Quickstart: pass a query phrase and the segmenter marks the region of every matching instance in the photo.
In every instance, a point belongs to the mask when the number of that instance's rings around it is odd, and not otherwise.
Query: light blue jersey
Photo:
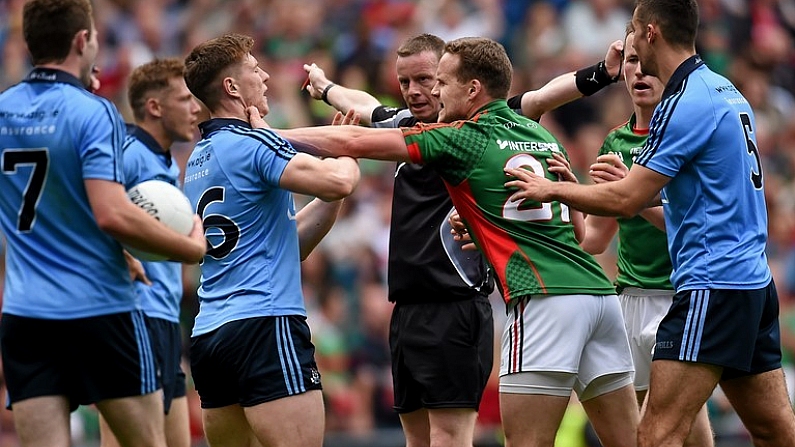
[[[767,237],[767,218],[760,158],[756,143],[754,115],[747,101],[729,80],[711,71],[696,54],[681,64],[670,79],[652,119],[649,137],[643,151],[634,162],[671,178],[662,193],[668,242],[673,268],[671,280],[677,291],[700,289],[759,289],[772,280],[765,253]]]
[[[296,152],[289,143],[268,129],[252,129],[248,123],[234,119],[213,119],[200,124],[202,136],[187,162],[184,184],[184,190],[198,214],[202,217],[209,248],[201,265],[200,307],[193,330],[193,336],[204,334],[230,321],[263,316],[306,315],[301,288],[299,248],[293,195],[278,185],[285,168]]]
[[[128,130],[128,135],[123,148],[123,167],[125,178],[125,185],[127,189],[147,180],[160,180],[179,187],[180,169],[169,151],[164,150],[150,134],[138,126],[131,126]],[[180,305],[182,296],[182,273],[181,262],[142,262],[148,277],[152,283],[151,287],[139,282],[134,285],[141,300],[141,308],[148,317],[164,319],[175,323],[179,322]]]
[[[90,206],[84,184],[85,179],[98,179],[123,183],[120,161],[125,129],[119,113],[109,101],[89,93],[76,77],[62,71],[37,68],[25,80],[0,94],[0,215],[0,224],[7,239],[6,274],[2,312],[19,316],[46,319],[73,319],[129,311],[137,309],[137,302],[120,244],[98,227]]]

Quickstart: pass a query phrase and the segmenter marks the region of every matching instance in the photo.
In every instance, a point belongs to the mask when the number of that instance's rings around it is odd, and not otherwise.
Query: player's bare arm
[[[280,180],[280,187],[297,193],[313,196],[325,201],[335,201],[348,196],[353,192],[360,178],[360,173],[357,161],[353,158],[342,156],[335,158],[328,158],[320,159],[304,153],[297,153],[287,165]]]
[[[512,201],[527,199],[543,202],[558,201],[589,214],[608,216],[632,217],[644,209],[657,195],[670,178],[639,165],[634,165],[626,177],[618,181],[592,185],[582,185],[569,182],[553,182],[524,169],[505,168],[505,172],[515,178],[505,183],[506,188],[516,188],[517,190],[511,197]]]
[[[545,113],[584,96],[583,92],[578,89],[576,78],[576,72],[569,72],[554,78],[539,89],[524,93],[521,100],[521,106],[522,114],[529,118],[537,120]],[[611,80],[619,80],[624,41],[616,40],[609,47],[604,60],[604,69]]]
[[[589,171],[589,174],[594,183],[602,183],[616,181],[626,177],[629,172],[629,168],[622,162],[618,155],[614,154],[604,154],[597,157],[596,163],[592,164]],[[656,196],[651,202],[649,207],[642,211],[638,214],[660,230],[665,231],[665,226],[662,206],[656,206],[660,200]],[[602,253],[603,249],[595,253]]]
[[[343,203],[344,199],[328,202],[316,198],[301,209],[296,216],[296,221],[299,243],[300,259],[304,261],[330,230],[335,222]],[[357,125],[359,122],[358,114],[351,111],[344,115],[338,111],[332,121],[332,125],[344,125],[348,124]]]
[[[367,125],[371,125],[371,117],[374,110],[382,104],[377,99],[368,93],[360,90],[351,89],[334,83],[327,78],[324,71],[314,63],[302,65],[304,69],[308,74],[308,83],[305,88],[315,100],[323,100],[336,109],[345,113],[352,110],[360,114],[362,124]]]
[[[411,162],[410,157],[404,140],[402,130],[393,128],[376,129],[353,126],[320,126],[318,127],[308,127],[277,131],[281,136],[287,139],[300,151],[323,157],[330,157],[347,156],[357,158],[365,158],[378,160]]]
[[[203,228],[198,216],[194,216],[194,226],[189,236],[183,236],[150,216],[147,212],[130,202],[121,184],[106,180],[90,179],[85,181],[86,190],[98,227],[122,243],[140,250],[165,256],[176,261],[191,263],[198,263],[205,254],[206,244]]]

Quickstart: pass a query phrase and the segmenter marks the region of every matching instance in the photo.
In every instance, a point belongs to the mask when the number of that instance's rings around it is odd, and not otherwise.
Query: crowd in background
[[[425,31],[446,39],[478,35],[494,38],[504,44],[514,64],[513,94],[539,87],[556,75],[601,61],[611,41],[622,39],[634,5],[632,0],[301,0],[93,0],[99,36],[100,94],[114,101],[128,121],[133,119],[126,98],[126,81],[132,69],[156,57],[185,56],[195,44],[232,30],[256,38],[255,56],[268,74],[269,125],[277,128],[329,123],[334,110],[300,90],[306,76],[302,64],[317,63],[334,82],[370,92],[387,104],[401,105],[394,65],[396,47],[407,37]],[[334,228],[303,266],[304,291],[326,397],[328,439],[337,434],[365,438],[379,432],[385,446],[391,429],[399,429],[399,421],[391,406],[391,378],[387,336],[392,305],[386,300],[386,259],[394,164],[362,161],[363,179],[354,195],[348,199]],[[699,0],[701,19],[697,49],[710,68],[730,78],[750,102],[756,114],[757,140],[765,172],[769,225],[768,254],[781,298],[783,352],[788,363],[795,358],[795,41],[795,0]],[[587,181],[587,171],[608,131],[628,120],[632,106],[622,83],[543,116],[541,122],[561,140],[581,181]],[[21,10],[24,0],[0,0],[0,91],[21,80],[30,69],[21,29]],[[479,414],[480,443],[499,442],[499,411],[495,376]],[[726,440],[744,435],[738,422],[725,410],[729,407],[718,394],[709,402],[716,430]],[[198,267],[187,267],[183,305],[186,340],[197,306]],[[78,413],[76,429],[89,444],[94,437],[90,409]],[[2,446],[15,445],[7,411],[2,418]],[[580,433],[584,418],[575,408],[570,417],[573,432]],[[498,332],[502,326],[503,304],[498,296],[493,296]],[[598,258],[609,274],[614,274],[615,257],[612,253]],[[183,164],[193,146],[185,143],[172,149]],[[201,442],[201,424],[198,410],[192,422],[197,442]],[[585,446],[578,434],[558,445]]]

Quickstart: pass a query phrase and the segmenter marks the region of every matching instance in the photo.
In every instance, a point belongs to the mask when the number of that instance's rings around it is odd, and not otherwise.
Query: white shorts
[[[638,391],[648,390],[653,349],[656,341],[657,329],[661,320],[667,313],[672,303],[674,290],[659,290],[634,288],[630,287],[623,290],[619,297],[631,350],[635,371],[634,388]]]
[[[501,384],[507,375],[526,372],[558,372],[575,374],[577,378],[572,388],[579,393],[595,379],[607,375],[627,373],[632,374],[633,368],[629,344],[619,303],[615,295],[598,296],[590,295],[555,295],[551,296],[535,296],[530,299],[524,298],[509,310],[509,314],[502,337],[502,352],[500,368]],[[514,381],[506,379],[506,385],[515,385]]]

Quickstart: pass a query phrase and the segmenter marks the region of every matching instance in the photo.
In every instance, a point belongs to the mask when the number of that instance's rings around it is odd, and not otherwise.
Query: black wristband
[[[521,105],[521,101],[523,97],[524,93],[519,94],[512,97],[507,100],[508,107],[516,111],[521,111],[522,106]]]
[[[585,96],[589,96],[597,92],[603,88],[618,81],[619,76],[611,77],[607,71],[604,59],[595,65],[576,71],[575,76],[577,89]]]
[[[333,83],[331,83],[325,87],[321,94],[321,99],[327,104],[331,106],[330,102],[328,100],[328,93],[331,88],[337,85]]]

